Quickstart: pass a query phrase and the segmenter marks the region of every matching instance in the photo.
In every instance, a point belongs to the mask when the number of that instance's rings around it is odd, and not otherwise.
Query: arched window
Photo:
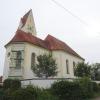
[[[73,66],[74,76],[75,74],[75,70],[76,64],[73,60]]]
[[[74,61],[73,62],[73,68],[75,68],[75,64],[76,65]]]
[[[17,51],[16,54],[16,67],[19,68],[21,67],[21,62],[22,56],[21,51]]]
[[[32,53],[31,56],[31,68],[34,66],[35,62],[35,53]]]
[[[67,59],[66,61],[66,71],[68,75],[69,73],[69,63]]]

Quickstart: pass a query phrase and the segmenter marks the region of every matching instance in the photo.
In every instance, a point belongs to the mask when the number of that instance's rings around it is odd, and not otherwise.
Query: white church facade
[[[15,35],[9,43],[5,45],[6,50],[5,61],[4,67],[3,80],[8,78],[12,78],[27,79],[37,78],[33,72],[31,68],[32,64],[35,62],[37,62],[37,56],[45,54],[52,54],[52,56],[56,61],[58,72],[57,76],[54,77],[59,78],[74,78],[74,70],[75,64],[77,64],[79,62],[84,62],[84,59],[79,55],[71,48],[65,43],[58,39],[50,35],[49,35],[43,40],[37,37],[37,36],[34,20],[32,13],[32,10],[29,11],[29,12],[24,15],[21,19],[19,26],[15,34]]]

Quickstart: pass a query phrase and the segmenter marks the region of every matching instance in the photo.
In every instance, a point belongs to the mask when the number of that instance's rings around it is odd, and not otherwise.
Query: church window
[[[31,68],[33,68],[35,64],[35,53],[32,53],[31,56]]]
[[[73,69],[75,75],[75,69],[76,65],[74,61],[73,62]]]
[[[20,68],[22,67],[23,56],[23,52],[21,51],[12,51],[11,62],[11,67]]]
[[[68,75],[69,73],[69,63],[67,59],[66,61],[66,71]]]
[[[73,68],[75,68],[75,64],[76,65],[74,61],[73,62]]]

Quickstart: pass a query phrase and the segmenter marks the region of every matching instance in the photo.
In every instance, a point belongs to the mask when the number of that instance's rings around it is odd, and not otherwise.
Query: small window
[[[21,63],[22,55],[21,51],[17,51],[16,54],[16,66],[17,68],[21,68]]]
[[[35,53],[32,53],[31,58],[31,69],[34,65],[35,63]]]
[[[74,61],[73,62],[73,66],[74,76],[75,74],[75,69],[76,65]]]
[[[74,61],[73,62],[73,67],[74,69],[76,65]]]
[[[67,59],[66,61],[66,71],[68,75],[69,73],[69,63]]]

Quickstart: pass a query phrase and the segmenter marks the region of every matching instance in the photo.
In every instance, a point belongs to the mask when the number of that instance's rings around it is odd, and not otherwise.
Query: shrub
[[[3,93],[4,91],[3,100],[12,100],[12,94],[14,91],[9,88],[9,89],[4,90]]]
[[[82,91],[82,95],[81,95],[83,99],[92,97],[93,95],[93,86],[91,81],[88,77],[84,77],[76,81],[78,82],[80,86]]]
[[[3,87],[5,89],[11,88],[11,81],[13,80],[9,79],[5,79],[7,80],[4,80]]]
[[[36,100],[34,97],[34,93],[32,93],[32,91],[28,89],[19,89],[13,92],[15,93],[12,93],[12,100]]]
[[[38,100],[58,100],[57,96],[51,94],[51,93],[50,89],[42,89],[38,94]]]
[[[26,91],[33,95],[34,99],[36,100],[37,98],[38,93],[39,89],[36,87],[34,87],[30,85],[26,87]]]
[[[93,91],[96,92],[100,91],[99,90],[99,87],[97,83],[96,82],[92,82],[93,87]]]
[[[52,93],[59,97],[59,100],[67,100],[65,99],[72,100],[81,100],[82,99],[81,96],[81,90],[82,92],[80,85],[76,82],[60,81],[56,82],[52,84],[51,89]]]
[[[3,84],[4,89],[15,89],[15,90],[21,87],[21,82],[19,80],[15,79],[6,79]]]
[[[4,88],[2,87],[4,86],[0,85],[0,89]]]
[[[98,89],[100,93],[100,83],[99,82],[98,87],[99,89]]]
[[[4,98],[4,93],[3,89],[0,89],[0,100],[3,100]]]
[[[10,86],[11,84],[11,89],[17,89],[21,87],[21,83],[18,79],[14,79],[13,81],[12,79]]]

